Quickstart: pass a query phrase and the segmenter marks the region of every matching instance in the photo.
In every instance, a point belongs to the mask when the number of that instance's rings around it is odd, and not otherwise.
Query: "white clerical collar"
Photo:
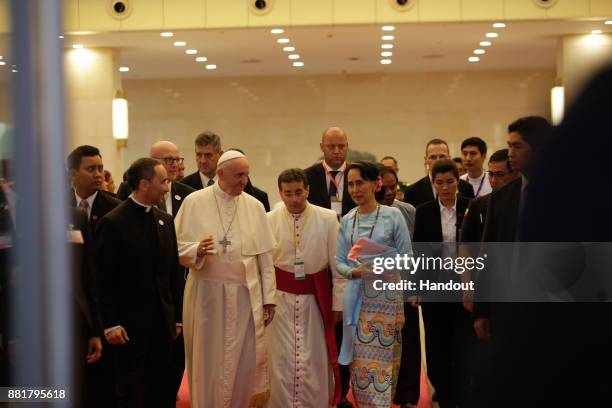
[[[73,189],[75,195],[76,203],[77,208],[80,205],[81,201],[86,200],[90,209],[93,205],[93,202],[97,196],[98,192],[97,189],[95,193],[86,198],[83,198],[79,196],[76,190],[76,188]]]
[[[140,202],[136,199],[135,200],[134,194],[132,194],[128,197],[137,204],[145,208],[145,212],[149,212],[151,210],[152,206],[144,204]]]
[[[233,200],[237,200],[239,196],[233,196],[229,194],[228,194],[220,188],[219,183],[216,183],[212,185],[212,186],[214,193],[221,198],[228,201]]]
[[[438,199],[438,202],[440,207],[440,211],[456,211],[456,208],[457,198],[455,195],[455,199],[452,207],[450,208],[446,207],[442,204],[440,199]]]
[[[341,173],[344,173],[346,168],[346,161],[342,163],[342,165],[338,168],[334,168],[329,165],[324,159],[322,163],[322,165],[329,171],[337,171]]]

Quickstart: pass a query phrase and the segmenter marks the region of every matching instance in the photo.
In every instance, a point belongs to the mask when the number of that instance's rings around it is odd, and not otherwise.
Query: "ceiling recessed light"
[[[6,65],[6,62],[2,61],[0,61],[0,66],[2,66]]]
[[[393,44],[382,44],[381,47],[383,49],[391,49],[393,48]]]
[[[612,20],[606,20],[604,24],[608,25],[612,25]]]
[[[58,38],[60,39],[64,39],[64,36],[63,35],[59,35]]]
[[[470,62],[479,62],[480,60],[480,58],[479,57],[471,56],[473,57],[469,57],[468,60]]]
[[[389,57],[393,55],[394,54],[390,51],[383,51],[382,53],[381,51],[381,56],[384,57]]]
[[[130,70],[130,68],[126,66],[121,66],[123,67],[119,67],[119,71],[122,72],[129,72]]]
[[[486,37],[489,38],[496,38],[498,37],[498,33],[492,32],[488,32],[490,33],[486,33]]]
[[[199,52],[195,49],[187,49],[185,52],[185,53],[191,55],[196,54]]]
[[[387,26],[382,26],[381,30],[382,29],[384,31],[394,31],[395,29],[395,27],[391,25],[385,25]]]
[[[392,60],[390,59],[381,59],[380,62],[380,64],[384,65],[388,65],[392,63]]]
[[[304,66],[304,62],[298,61],[296,61],[291,64],[295,67],[302,67]]]
[[[473,52],[474,54],[479,55],[485,54],[486,51],[483,49],[475,49]]]
[[[392,35],[383,35],[382,38],[383,41],[390,41],[394,40],[394,36]]]
[[[288,43],[291,41],[287,38],[279,38],[278,40],[277,38],[277,43],[283,44]]]
[[[273,28],[275,29],[271,29],[271,33],[274,34],[283,34],[284,32],[285,31],[281,28]]]
[[[175,35],[171,32],[163,32],[159,35],[162,37],[167,38],[173,37]]]
[[[485,47],[491,46],[493,44],[489,41],[481,41],[479,44],[480,46]]]
[[[84,47],[84,45],[82,44],[73,44],[72,47],[74,49],[83,49]]]
[[[501,22],[497,22],[492,25],[492,27],[497,28],[505,28],[506,26],[506,24]]]
[[[596,29],[598,30],[592,30],[592,32],[590,33],[595,34],[602,34],[602,30]]]
[[[186,45],[186,42],[184,41],[175,41],[173,45],[177,47],[182,47]]]
[[[196,57],[195,60],[197,62],[205,62],[207,61],[207,57],[201,56],[200,57]]]
[[[214,70],[218,67],[214,64],[207,64],[205,68],[208,70]]]
[[[285,46],[287,47],[283,47],[283,51],[287,52],[291,52],[295,51],[295,47],[291,46]]]
[[[288,59],[295,60],[300,58],[300,55],[298,54],[291,54],[287,57],[290,58]]]

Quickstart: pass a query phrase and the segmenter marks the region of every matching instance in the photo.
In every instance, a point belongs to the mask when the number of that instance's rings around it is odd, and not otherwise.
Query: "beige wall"
[[[515,118],[529,114],[549,116],[549,91],[554,84],[555,70],[537,71],[451,72],[386,75],[378,74],[351,76],[276,77],[176,80],[146,80],[123,81],[130,108],[130,141],[124,156],[124,167],[133,160],[148,153],[149,146],[157,140],[168,139],[177,143],[186,159],[187,174],[195,170],[193,139],[198,132],[209,129],[221,134],[224,147],[241,147],[251,159],[253,182],[268,192],[272,201],[277,201],[276,178],[279,172],[288,167],[305,167],[316,161],[320,154],[318,145],[322,131],[326,126],[337,125],[347,129],[351,148],[374,153],[379,159],[385,155],[395,155],[400,163],[400,179],[413,181],[423,175],[423,152],[426,141],[434,137],[445,138],[449,142],[452,154],[458,155],[460,142],[468,136],[479,136],[488,141],[491,151],[505,146],[506,125]]]

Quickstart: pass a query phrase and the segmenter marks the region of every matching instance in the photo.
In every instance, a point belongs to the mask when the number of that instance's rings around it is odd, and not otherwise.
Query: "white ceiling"
[[[130,72],[122,74],[124,79],[137,79],[277,75],[401,72],[411,71],[476,70],[555,68],[558,40],[564,35],[590,33],[594,28],[612,33],[612,26],[599,21],[542,21],[507,23],[507,28],[493,29],[489,23],[408,24],[396,25],[396,31],[384,33],[378,25],[299,27],[286,28],[283,35],[270,34],[270,28],[229,29],[186,31],[176,31],[173,38],[162,38],[159,32],[118,32],[114,33],[66,34],[64,41],[66,48],[75,43],[81,43],[88,47],[111,47],[119,50],[120,64],[130,67]],[[485,48],[487,52],[478,63],[469,63],[467,59],[489,31],[497,31],[500,35],[492,40],[493,46]],[[395,35],[392,64],[383,66],[379,63],[383,33]],[[306,66],[295,69],[282,49],[284,45],[293,45]],[[196,48],[199,55],[209,58],[206,64],[195,62],[195,56],[184,54],[186,48]],[[276,38],[289,37],[291,44],[276,44]],[[177,48],[172,45],[177,40],[187,41],[187,47]],[[214,72],[204,68],[208,62],[218,66]]]

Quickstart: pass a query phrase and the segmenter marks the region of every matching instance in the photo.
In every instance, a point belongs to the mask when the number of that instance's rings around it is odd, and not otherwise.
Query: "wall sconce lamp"
[[[564,86],[556,86],[551,89],[551,118],[554,125],[558,125],[562,121],[564,113]]]
[[[117,140],[117,148],[127,147],[127,141],[129,132],[128,129],[128,105],[123,90],[119,90],[118,89],[112,102],[113,137]]]

